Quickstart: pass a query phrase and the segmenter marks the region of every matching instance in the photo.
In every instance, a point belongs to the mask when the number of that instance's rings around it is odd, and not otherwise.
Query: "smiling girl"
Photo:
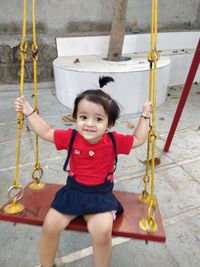
[[[56,130],[51,128],[34,110],[24,96],[18,97],[15,102],[16,112],[22,112],[27,117],[35,132],[44,140],[54,143],[58,150],[64,149],[68,151],[68,156],[64,165],[64,170],[67,170],[67,166],[69,161],[69,167],[66,185],[61,188],[57,193],[46,216],[43,226],[40,243],[40,258],[42,267],[52,267],[53,265],[57,250],[61,231],[65,229],[71,221],[78,216],[83,216],[87,224],[88,232],[92,235],[94,267],[108,267],[110,264],[112,249],[112,226],[117,213],[123,212],[123,207],[115,197],[112,192],[114,184],[114,172],[118,154],[129,154],[131,149],[142,145],[145,141],[148,135],[151,103],[147,101],[143,107],[143,111],[136,128],[133,134],[126,135],[115,132],[110,133],[109,130],[114,125],[120,114],[118,103],[101,89],[96,90],[86,90],[76,97],[74,104],[73,116],[76,121],[76,129]],[[110,77],[104,77],[99,80],[101,88],[109,81],[115,81]]]

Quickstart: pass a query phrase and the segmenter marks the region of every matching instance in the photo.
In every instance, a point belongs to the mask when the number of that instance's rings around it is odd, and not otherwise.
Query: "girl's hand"
[[[152,103],[148,101],[146,101],[143,106],[143,108],[142,115],[146,117],[150,117],[150,115],[152,111]]]
[[[17,112],[21,112],[26,116],[30,114],[33,110],[33,109],[29,103],[25,98],[24,96],[19,96],[21,97],[16,98],[15,104],[15,108]]]

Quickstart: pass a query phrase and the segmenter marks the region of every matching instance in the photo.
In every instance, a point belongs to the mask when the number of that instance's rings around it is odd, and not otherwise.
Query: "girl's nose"
[[[87,122],[88,127],[89,126],[93,126],[94,124],[94,123],[93,119],[88,119]]]

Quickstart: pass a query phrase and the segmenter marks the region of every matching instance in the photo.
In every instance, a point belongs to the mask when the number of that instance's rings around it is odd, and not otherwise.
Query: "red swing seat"
[[[116,220],[114,221],[112,234],[115,236],[119,236],[132,238],[141,239],[148,241],[165,242],[166,238],[161,216],[158,205],[156,206],[155,213],[155,220],[158,226],[157,231],[153,232],[146,232],[142,230],[139,226],[139,221],[147,216],[148,206],[140,202],[138,198],[140,194],[136,193],[114,191],[114,193],[117,198],[121,203],[124,209],[124,212],[117,216]],[[28,185],[25,187],[23,197],[18,201],[25,206],[25,209],[21,212],[17,214],[8,214],[4,213],[3,209],[6,204],[0,209],[0,220],[5,221],[16,223],[28,224],[33,225],[42,226],[44,219],[52,201],[56,192],[64,185],[56,184],[49,184],[47,183],[44,188],[38,190],[34,190],[30,189]],[[75,219],[68,225],[67,230],[73,230],[78,231],[87,232],[87,227],[83,217],[79,217]]]

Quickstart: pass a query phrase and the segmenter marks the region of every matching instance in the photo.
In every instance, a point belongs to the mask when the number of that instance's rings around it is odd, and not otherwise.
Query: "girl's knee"
[[[57,210],[50,209],[46,216],[43,226],[43,232],[47,232],[58,233],[65,229],[67,225],[68,225],[72,218],[69,216],[62,214],[56,211]]]
[[[112,237],[112,224],[101,224],[103,225],[99,226],[98,227],[95,231],[91,232],[91,233],[93,240],[99,243],[105,243],[110,241]]]
[[[50,221],[52,220],[45,220],[45,221],[42,228],[42,233],[45,235],[54,234],[58,234],[60,233],[62,229],[58,227],[59,226],[55,224],[57,223]]]
[[[107,236],[111,236],[112,234],[112,228],[113,224],[109,223],[111,224],[103,225],[100,229],[101,234]]]
[[[111,240],[112,234],[113,220],[113,216],[111,212],[104,212],[106,213],[101,213],[93,215],[88,215],[84,217],[87,223],[88,230],[91,235],[93,240],[96,242],[106,242],[110,240]]]

